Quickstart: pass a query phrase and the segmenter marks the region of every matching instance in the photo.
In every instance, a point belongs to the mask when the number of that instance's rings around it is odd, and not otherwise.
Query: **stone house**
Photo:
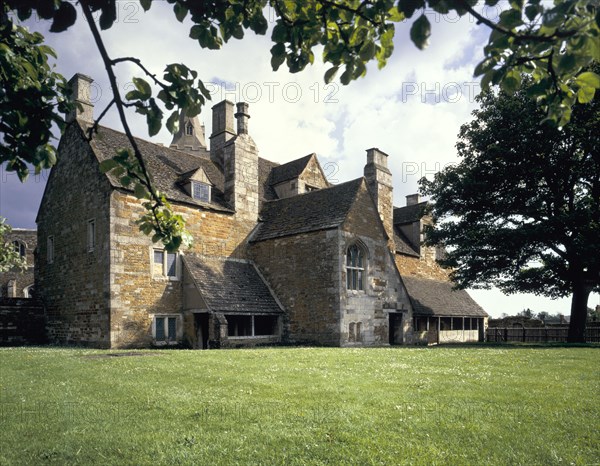
[[[70,122],[61,140],[57,165],[52,169],[38,214],[38,259],[36,263],[36,287],[46,307],[50,341],[110,348],[179,345],[198,348],[211,348],[280,343],[344,346],[379,345],[445,341],[443,332],[452,330],[463,341],[480,338],[473,329],[483,329],[487,315],[465,292],[453,292],[445,274],[435,263],[435,253],[419,246],[423,217],[412,205],[398,209],[393,207],[392,175],[387,166],[388,155],[375,148],[368,150],[363,177],[336,185],[330,185],[314,153],[281,165],[261,158],[249,131],[248,105],[223,101],[213,107],[209,150],[199,119],[182,117],[179,130],[169,148],[139,139],[138,144],[158,189],[165,194],[175,211],[183,216],[195,242],[190,249],[171,254],[140,232],[136,221],[144,211],[138,199],[112,175],[100,173],[99,164],[129,144],[124,134],[100,125],[90,141],[85,134],[93,119],[93,108],[87,96],[91,78],[75,74],[70,84],[81,107],[68,118]],[[425,300],[430,291],[435,293],[436,300]],[[422,329],[425,317],[428,331]]]
[[[29,298],[33,297],[34,291],[34,254],[37,244],[37,234],[36,230],[14,228],[10,233],[5,236],[5,240],[10,247],[14,247],[21,257],[25,258],[26,264],[26,270],[14,269],[0,274],[0,297],[17,298]]]

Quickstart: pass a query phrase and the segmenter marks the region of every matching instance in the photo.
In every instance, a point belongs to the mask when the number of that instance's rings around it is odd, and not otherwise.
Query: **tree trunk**
[[[581,343],[585,342],[585,332],[587,317],[587,307],[588,297],[592,289],[582,282],[574,283],[571,307],[571,313],[568,337],[568,343]]]

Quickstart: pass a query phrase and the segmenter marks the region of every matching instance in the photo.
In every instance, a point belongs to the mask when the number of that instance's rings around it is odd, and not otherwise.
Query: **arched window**
[[[188,124],[186,126],[186,134],[189,135],[193,135],[193,126],[189,121]]]
[[[353,244],[348,248],[346,258],[347,290],[364,290],[364,286],[365,256],[364,251],[357,244]]]

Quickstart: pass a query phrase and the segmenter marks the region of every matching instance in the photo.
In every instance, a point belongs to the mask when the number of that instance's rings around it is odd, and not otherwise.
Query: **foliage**
[[[127,356],[128,352],[49,348],[23,348],[1,349],[2,422],[0,460],[1,464],[134,464],[145,465],[194,464],[228,465],[233,464],[360,464],[545,464],[595,464],[600,454],[600,446],[594,437],[600,425],[598,366],[598,348],[526,348],[516,346],[464,348],[290,348],[206,351],[135,351],[139,356]]]
[[[479,98],[481,108],[474,112],[475,119],[461,127],[457,149],[462,162],[438,173],[432,181],[421,179],[421,191],[435,200],[431,210],[436,226],[427,232],[426,244],[446,246],[449,250],[441,265],[452,268],[451,278],[462,288],[496,286],[505,292],[530,292],[555,297],[573,294],[574,301],[600,288],[600,149],[597,138],[600,116],[600,100],[598,96],[586,105],[574,105],[571,124],[561,129],[544,120],[545,115],[528,96],[529,84],[511,96],[504,91],[483,93]],[[582,318],[585,325],[585,303],[577,303],[578,317],[573,306],[571,324]]]
[[[6,169],[17,173],[22,182],[29,176],[28,164],[35,167],[36,175],[43,169],[51,167],[56,161],[56,146],[50,142],[53,137],[51,125],[56,124],[62,129],[65,125],[61,113],[70,110],[65,97],[65,80],[61,75],[53,71],[48,61],[50,57],[56,58],[55,52],[48,46],[43,44],[43,37],[39,32],[32,33],[19,24],[0,20],[0,76],[3,84],[0,90],[0,132],[2,136],[0,147],[0,165],[6,163]]]
[[[4,218],[0,217],[0,273],[6,272],[12,269],[18,269],[22,270],[26,268],[26,263],[25,258],[21,257],[20,252],[16,250],[14,244],[6,239],[12,230],[11,226],[7,224]]]
[[[492,31],[484,52],[484,59],[475,70],[475,75],[482,76],[482,85],[499,84],[510,94],[520,87],[521,73],[528,73],[535,84],[529,88],[530,94],[546,106],[549,119],[562,125],[569,122],[572,104],[577,100],[582,103],[591,101],[600,85],[600,75],[582,70],[594,59],[600,59],[600,16],[595,5],[585,0],[566,0],[548,6],[539,0],[509,1],[496,24],[475,10],[476,0],[389,0],[359,1],[312,0],[301,2],[282,0],[233,0],[218,2],[196,2],[189,0],[167,0],[180,23],[188,16],[193,22],[188,35],[202,48],[217,49],[231,39],[242,39],[247,29],[261,35],[268,31],[267,7],[275,13],[275,23],[271,33],[271,64],[275,71],[284,63],[292,73],[300,71],[314,62],[316,49],[322,50],[322,59],[333,66],[325,72],[324,81],[330,82],[341,69],[340,82],[346,84],[366,74],[368,62],[375,61],[380,69],[392,54],[396,23],[415,17],[410,30],[410,39],[420,49],[425,48],[433,28],[426,14],[426,8],[440,14],[471,15]],[[30,0],[5,0],[1,15],[3,44],[0,50],[0,72],[7,81],[15,84],[3,95],[2,120],[8,122],[0,160],[24,177],[28,171],[25,163],[32,163],[38,171],[55,163],[54,147],[48,143],[52,123],[65,126],[60,114],[68,100],[62,77],[49,71],[46,58],[54,52],[43,44],[41,34],[30,34],[17,22],[29,18],[34,11],[42,18],[51,21],[50,31],[60,33],[77,22],[78,13],[72,2],[65,0],[38,2]],[[181,64],[167,64],[162,82],[134,57],[110,58],[91,13],[100,12],[99,25],[102,30],[110,28],[118,17],[114,0],[81,0],[79,4],[93,35],[106,68],[114,95],[109,107],[115,105],[141,170],[141,179],[133,177],[133,184],[146,191],[153,211],[169,209],[154,188],[127,124],[124,108],[131,107],[146,117],[150,136],[157,134],[161,127],[164,113],[159,102],[170,112],[166,125],[170,132],[176,132],[179,113],[196,116],[209,96],[197,74]],[[121,62],[132,62],[138,65],[144,77],[134,77],[135,89],[122,98],[116,85],[113,68]],[[159,216],[153,214],[154,231],[169,248],[174,245],[167,236],[168,226],[159,223]],[[26,95],[24,108],[17,96],[31,89],[36,91]],[[153,7],[153,0],[140,0],[145,11]],[[154,97],[149,81],[161,89]],[[485,5],[495,6],[498,0],[486,0]],[[171,232],[181,239],[184,229]]]

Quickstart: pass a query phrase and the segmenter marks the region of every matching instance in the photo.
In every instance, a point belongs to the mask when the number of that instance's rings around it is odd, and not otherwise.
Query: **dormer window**
[[[197,200],[204,202],[210,202],[210,186],[209,184],[196,181],[192,181],[192,197]]]
[[[186,126],[186,135],[193,135],[193,126],[189,121]]]
[[[318,190],[319,188],[314,186],[306,185],[305,186],[305,192],[310,192]]]

